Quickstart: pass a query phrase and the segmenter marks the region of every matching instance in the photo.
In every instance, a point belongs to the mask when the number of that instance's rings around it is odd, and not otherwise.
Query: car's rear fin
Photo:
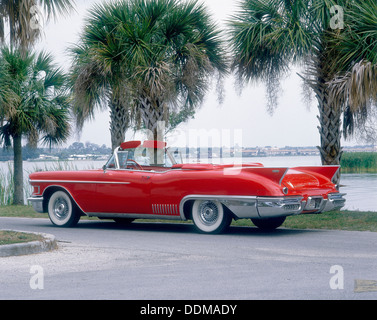
[[[283,179],[289,168],[285,167],[249,167],[245,168],[245,167],[241,170],[246,170],[254,174],[256,174],[264,177],[280,185]]]
[[[290,169],[294,170],[307,173],[321,174],[327,178],[331,181],[334,176],[340,168],[340,166],[338,165],[331,165],[327,166],[309,166],[295,167]]]

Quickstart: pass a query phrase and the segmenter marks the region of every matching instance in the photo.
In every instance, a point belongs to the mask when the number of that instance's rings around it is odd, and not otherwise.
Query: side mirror
[[[105,166],[104,164],[102,168],[104,172],[105,172],[107,168],[106,164]]]

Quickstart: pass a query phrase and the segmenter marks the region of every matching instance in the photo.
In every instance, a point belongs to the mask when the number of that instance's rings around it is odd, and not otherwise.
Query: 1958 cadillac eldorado
[[[344,196],[331,181],[340,166],[287,167],[265,167],[259,163],[234,165],[198,164],[183,163],[178,151],[172,152],[162,141],[130,141],[121,144],[114,152],[103,168],[98,170],[35,172],[29,178],[34,192],[29,200],[37,212],[47,212],[52,223],[57,226],[70,227],[76,225],[82,215],[86,215],[128,223],[136,219],[154,218],[163,219],[192,220],[198,231],[205,233],[220,233],[228,227],[233,219],[251,219],[256,226],[263,229],[275,229],[282,224],[287,216],[310,213],[317,213],[342,208],[346,202]]]

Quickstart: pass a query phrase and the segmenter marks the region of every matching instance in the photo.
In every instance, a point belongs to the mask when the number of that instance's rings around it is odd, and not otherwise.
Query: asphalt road
[[[227,234],[217,235],[198,234],[190,224],[152,223],[134,223],[128,226],[121,226],[109,221],[81,221],[75,229],[63,229],[54,227],[48,219],[0,218],[0,229],[8,229],[41,232],[55,235],[58,242],[58,249],[51,252],[25,256],[0,258],[0,299],[127,299],[156,300],[164,299],[205,300],[306,299],[377,299],[377,291],[357,292],[356,280],[377,280],[377,233],[362,232],[279,229],[271,233],[265,233],[251,227],[231,227]]]

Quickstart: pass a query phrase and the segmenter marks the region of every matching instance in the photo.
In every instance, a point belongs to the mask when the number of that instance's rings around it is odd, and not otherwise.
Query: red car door
[[[95,203],[96,212],[101,213],[141,213],[146,214],[151,213],[150,190],[151,182],[153,173],[134,170],[128,170],[107,170],[98,174],[96,185],[95,195],[93,199]]]

